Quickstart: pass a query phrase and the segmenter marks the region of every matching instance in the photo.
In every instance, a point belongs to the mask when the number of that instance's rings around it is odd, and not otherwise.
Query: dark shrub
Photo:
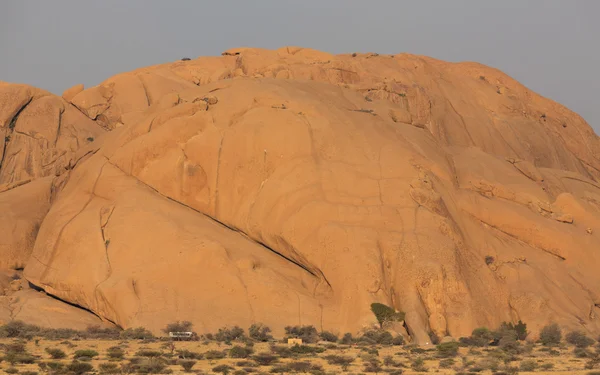
[[[204,352],[204,357],[208,360],[220,359],[225,358],[226,354],[224,352],[216,350],[210,350],[205,353]]]
[[[499,338],[498,347],[503,351],[508,354],[513,355],[519,354],[523,352],[523,349],[520,344],[517,340],[517,335],[515,331],[511,330],[498,331],[503,335]]]
[[[343,371],[347,371],[348,368],[352,362],[354,362],[355,358],[349,356],[335,355],[328,355],[323,358],[331,365],[340,365]]]
[[[329,342],[334,342],[334,343],[338,341],[338,336],[328,331],[324,331],[320,333],[320,336],[321,340]]]
[[[155,350],[144,349],[140,349],[135,355],[135,356],[142,357],[159,357],[163,356],[163,352]]]
[[[446,358],[439,361],[439,367],[443,369],[447,369],[453,366],[455,362],[456,361],[452,358]]]
[[[377,357],[373,356],[371,356],[363,358],[364,366],[363,371],[366,372],[371,372],[378,373],[382,371],[381,363]]]
[[[113,347],[108,348],[106,353],[108,358],[112,359],[113,360],[122,360],[125,354],[124,350],[120,347],[116,346],[111,346]]]
[[[183,368],[185,372],[190,372],[192,368],[196,363],[196,361],[194,360],[181,360],[177,363]]]
[[[65,365],[63,363],[55,361],[50,361],[48,362],[40,362],[39,361],[38,366],[43,372],[58,373],[62,371]]]
[[[289,349],[292,354],[300,356],[305,355],[311,355],[324,352],[326,349],[321,347],[306,345],[295,345],[289,348]]]
[[[223,364],[221,365],[219,365],[213,368],[212,371],[216,373],[222,373],[223,375],[227,375],[232,369],[233,371],[233,367]]]
[[[170,332],[191,332],[192,330],[193,324],[189,321],[176,321],[176,322],[168,324],[167,325],[163,330],[163,332],[167,334]]]
[[[397,346],[399,346],[404,344],[404,337],[402,335],[398,335],[392,339],[392,345]]]
[[[91,326],[86,329],[84,334],[85,338],[92,339],[111,340],[115,340],[119,339],[121,332],[120,328],[112,327],[107,327],[103,328],[99,326]]]
[[[26,349],[26,343],[23,341],[15,341],[5,345],[5,353],[23,354],[27,352]]]
[[[586,348],[594,344],[594,340],[586,336],[583,332],[577,331],[573,331],[568,333],[565,337],[566,341],[571,344],[574,345],[579,348]]]
[[[499,336],[503,336],[505,331],[514,331],[517,340],[522,341],[526,338],[528,334],[527,329],[527,325],[520,320],[519,320],[517,324],[515,325],[509,322],[503,322],[499,329]]]
[[[165,359],[158,357],[133,357],[128,365],[122,366],[125,373],[129,373],[133,372],[143,374],[163,374],[172,372],[167,367],[167,363]]]
[[[352,334],[350,333],[345,333],[341,339],[340,338],[340,343],[343,344],[348,345],[352,344],[354,340]]]
[[[215,336],[215,340],[222,342],[230,342],[235,340],[239,340],[245,337],[244,330],[238,326],[235,326],[231,328],[220,328]]]
[[[113,363],[100,363],[98,367],[100,373],[103,374],[118,374],[121,372],[117,364]]]
[[[383,325],[388,322],[399,321],[404,320],[405,314],[402,312],[397,312],[392,308],[383,304],[379,303],[371,303],[371,310],[374,314],[381,328],[383,328]]]
[[[552,363],[543,363],[545,364],[541,364],[540,367],[542,370],[547,371],[552,370],[554,368],[554,364]]]
[[[288,326],[284,328],[286,334],[285,338],[299,338],[303,340],[303,343],[315,343],[319,340],[319,336],[317,331],[314,326]]]
[[[427,368],[425,365],[423,358],[417,358],[411,362],[411,368],[416,372],[427,372]]]
[[[62,350],[57,348],[46,348],[45,351],[49,354],[52,359],[62,359],[66,357],[66,353]]]
[[[16,374],[20,371],[16,368],[14,367],[10,367],[3,370],[8,374]]]
[[[578,358],[587,358],[591,356],[593,354],[585,348],[575,347],[573,351],[575,357]]]
[[[99,353],[97,351],[90,349],[81,349],[83,350],[79,350],[75,351],[74,355],[74,359],[78,359],[83,357],[92,358],[98,356]]]
[[[438,353],[438,356],[443,358],[447,358],[454,357],[458,354],[459,344],[458,342],[445,342],[447,343],[438,344],[436,348]]]
[[[364,333],[357,341],[369,344],[393,345],[392,344],[394,340],[392,334],[384,330],[371,330]]]
[[[540,341],[543,345],[550,346],[554,346],[560,344],[562,336],[562,332],[559,326],[555,323],[551,324],[543,327],[540,333]]]
[[[35,363],[36,359],[37,358],[27,353],[21,353],[7,352],[5,356],[4,355],[4,360],[12,365],[17,364],[31,364]]]
[[[199,360],[205,358],[202,354],[185,349],[181,349],[176,351],[178,358],[183,359],[190,359]]]
[[[234,358],[248,358],[253,352],[253,350],[249,348],[240,346],[233,346],[229,351],[229,357]]]
[[[400,365],[400,363],[396,362],[393,357],[394,356],[389,355],[384,357],[383,364],[386,366],[399,367]]]
[[[181,58],[181,61],[188,61],[192,60],[188,57],[185,57]]]
[[[260,353],[253,356],[252,357],[253,360],[258,364],[262,366],[268,366],[272,364],[273,363],[278,361],[278,357],[270,353]]]
[[[120,339],[131,340],[154,339],[154,335],[149,331],[142,327],[137,327],[139,328],[129,328],[125,330],[123,330],[120,334]],[[191,328],[191,324],[190,327],[188,328]]]
[[[68,365],[66,369],[70,372],[75,373],[73,374],[80,375],[89,372],[93,371],[94,367],[90,364],[85,362],[74,361]]]
[[[266,342],[273,339],[273,338],[270,334],[271,330],[270,328],[261,323],[255,323],[250,326],[249,331],[249,337],[257,341],[262,342]]]
[[[530,372],[535,371],[538,365],[536,361],[532,360],[525,360],[521,362],[520,361],[519,368],[520,370],[526,372]]]

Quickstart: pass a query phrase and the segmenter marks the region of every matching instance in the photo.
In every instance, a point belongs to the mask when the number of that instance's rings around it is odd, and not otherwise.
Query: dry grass
[[[454,364],[449,368],[440,368],[440,362],[435,347],[415,350],[409,346],[374,346],[362,347],[354,345],[349,346],[337,344],[321,343],[313,345],[328,348],[322,353],[294,358],[279,358],[276,364],[280,365],[298,361],[308,361],[322,366],[324,374],[338,374],[343,372],[341,366],[328,364],[325,356],[338,355],[355,358],[354,362],[347,369],[348,374],[370,373],[365,370],[365,363],[379,359],[382,370],[378,373],[391,373],[399,370],[406,374],[417,374],[410,366],[418,358],[422,358],[429,373],[444,374],[454,374],[458,372],[471,373],[468,369],[463,368],[463,364],[471,364],[466,368],[472,368],[474,363],[486,363],[485,359],[492,356],[496,348],[460,348],[458,356],[454,358]],[[165,346],[166,341],[111,341],[91,340],[67,341],[32,340],[27,342],[26,347],[28,352],[38,358],[36,362],[52,360],[45,348],[59,348],[66,353],[67,357],[58,361],[67,364],[71,362],[76,350],[92,349],[100,354],[90,361],[97,372],[101,363],[111,362],[107,355],[107,349],[114,346],[121,346],[125,352],[125,358],[121,361],[111,361],[117,364],[126,363],[140,350],[161,351],[169,359],[171,349]],[[584,368],[588,359],[574,357],[572,346],[564,346],[557,348],[558,354],[551,355],[537,344],[530,353],[519,355],[517,360],[509,363],[517,368],[522,360],[533,360],[537,365],[536,374],[587,374],[591,371]],[[244,345],[235,342],[231,345],[216,342],[188,341],[174,342],[175,352],[183,349],[199,353],[205,353],[211,350],[224,351],[236,345]],[[236,364],[245,359],[227,358],[213,360],[199,359],[192,369],[193,372],[210,374],[215,366],[226,364],[233,368],[230,374],[243,367]],[[32,371],[42,373],[37,363],[15,365],[19,372]],[[270,343],[256,343],[253,348],[255,353],[271,352]],[[273,365],[253,367],[255,374],[271,372]],[[183,368],[178,364],[171,364],[167,367],[175,374],[184,374]],[[3,374],[12,365],[2,360],[0,368]],[[10,344],[13,339],[1,339],[0,344]],[[552,364],[553,368],[549,370],[540,369],[545,364]],[[486,369],[479,374],[491,374],[492,370]],[[501,372],[505,364],[499,362]],[[170,359],[174,361],[178,358],[176,354]],[[525,375],[530,372],[518,372]],[[374,354],[374,348],[379,352]],[[366,353],[371,350],[371,354]]]

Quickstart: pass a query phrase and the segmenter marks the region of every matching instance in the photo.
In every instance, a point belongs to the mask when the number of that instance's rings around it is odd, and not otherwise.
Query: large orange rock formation
[[[1,267],[24,267],[25,278],[51,295],[80,306],[121,327],[145,326],[156,332],[171,320],[191,320],[199,332],[214,331],[221,326],[264,322],[279,333],[285,325],[308,324],[336,332],[355,332],[376,322],[369,304],[380,301],[406,313],[407,331],[416,342],[427,343],[430,333],[459,337],[480,326],[496,327],[502,321],[524,320],[532,332],[551,322],[600,334],[600,141],[584,120],[561,105],[537,95],[499,71],[474,63],[449,63],[420,56],[363,54],[335,55],[290,46],[279,50],[237,49],[215,56],[148,67],[116,76],[93,88],[73,87],[60,98],[26,86],[0,85],[0,130],[6,138],[0,171],[0,232]]]

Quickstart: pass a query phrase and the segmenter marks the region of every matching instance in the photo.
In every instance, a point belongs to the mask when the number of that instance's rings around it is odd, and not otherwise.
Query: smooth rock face
[[[405,312],[408,333],[417,343],[428,343],[429,335],[461,337],[480,326],[496,327],[503,321],[523,320],[534,333],[549,322],[600,334],[600,258],[598,230],[600,226],[600,143],[590,127],[578,116],[558,104],[537,95],[495,69],[472,63],[453,64],[415,55],[333,55],[293,46],[276,50],[236,49],[211,57],[154,66],[119,75],[73,96],[71,110],[84,120],[72,123],[82,132],[93,132],[94,141],[70,145],[52,179],[50,207],[42,222],[24,272],[27,279],[56,297],[87,308],[122,327],[146,326],[157,333],[168,321],[192,320],[198,332],[214,331],[224,325],[266,323],[279,334],[285,325],[307,324],[336,332],[355,332],[376,322],[368,306],[379,301]],[[28,168],[14,161],[2,166],[0,177],[10,183],[47,176],[45,168]],[[40,121],[37,132],[49,140],[56,131],[53,127],[60,99],[49,97],[35,106],[47,121]],[[16,92],[7,103],[0,103],[0,119],[11,119],[33,89],[9,88]],[[18,117],[17,126],[34,127],[35,121]],[[0,221],[0,231],[13,231],[7,222]],[[35,154],[39,148],[27,147],[22,155]]]

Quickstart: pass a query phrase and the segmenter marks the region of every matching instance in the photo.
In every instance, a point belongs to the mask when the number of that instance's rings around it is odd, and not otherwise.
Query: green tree
[[[395,321],[400,321],[404,320],[405,314],[402,312],[397,312],[392,308],[386,305],[379,303],[371,303],[371,310],[374,314],[381,328],[383,328],[384,323]]]

